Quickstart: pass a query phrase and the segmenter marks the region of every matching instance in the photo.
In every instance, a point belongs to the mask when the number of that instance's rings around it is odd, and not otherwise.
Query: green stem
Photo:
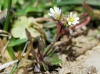
[[[20,59],[15,65],[11,71],[10,74],[13,74],[18,66],[18,65],[20,61]]]
[[[9,0],[8,3],[8,9],[6,18],[3,30],[7,31],[8,29],[10,18],[10,14],[11,8],[12,0]]]
[[[61,35],[57,34],[56,35],[53,42],[52,42],[47,50],[44,54],[43,56],[45,57],[49,52],[56,42],[60,36]]]

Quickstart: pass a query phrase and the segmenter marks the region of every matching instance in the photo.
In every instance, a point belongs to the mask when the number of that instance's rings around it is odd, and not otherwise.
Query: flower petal
[[[60,20],[61,18],[61,9],[58,8],[60,7],[54,7],[54,9],[52,8],[50,8],[50,13],[47,14],[50,16],[51,16],[57,20]]]
[[[59,14],[63,13],[62,12],[60,8],[59,10]]]
[[[67,20],[69,25],[73,25],[71,24],[75,25],[79,23],[79,16],[78,18],[77,14],[73,14],[71,11],[70,13],[66,19]]]
[[[72,17],[73,14],[72,13],[71,11],[69,16]]]
[[[54,7],[54,11],[57,12],[58,12],[58,8],[56,7]]]
[[[76,17],[75,20],[79,20],[79,17]]]
[[[76,18],[77,16],[77,14],[74,14],[73,17]]]
[[[69,25],[71,25],[71,22],[68,22]]]
[[[69,19],[70,18],[67,18],[67,22]]]
[[[77,25],[79,22],[80,21],[76,21]]]
[[[71,24],[75,25],[79,23],[79,21],[75,21]]]
[[[72,22],[73,25],[76,25],[76,22]]]
[[[54,14],[54,10],[51,8],[50,7],[50,11],[53,15]]]
[[[57,6],[56,11],[60,11],[59,6],[58,8]]]
[[[48,13],[49,16],[54,16],[50,13]]]

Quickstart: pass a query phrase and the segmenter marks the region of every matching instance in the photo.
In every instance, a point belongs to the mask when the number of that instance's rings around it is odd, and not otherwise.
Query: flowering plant
[[[89,19],[89,17],[87,17],[87,15],[84,15],[87,19],[86,20],[89,20],[85,22],[85,20],[84,21],[85,23],[83,24],[80,22],[80,19],[79,16],[76,13],[70,12],[69,15],[67,15],[67,17],[66,16],[62,16],[62,10],[59,7],[54,7],[54,9],[53,8],[50,8],[50,12],[48,14],[49,16],[53,18],[54,21],[57,21],[57,34],[60,34],[60,37],[61,35],[67,34],[71,36],[67,36],[72,38],[72,36],[76,36],[80,34],[83,34],[83,32],[82,33],[78,33],[76,34],[76,33],[73,33],[73,30],[77,29],[77,28],[82,28],[82,26],[86,25],[89,22],[90,19]],[[72,33],[73,33],[73,34]]]
[[[71,13],[67,16],[68,17],[62,16],[62,10],[58,7],[53,7],[55,8],[50,8],[50,12],[48,14],[51,18],[52,16],[53,21],[56,21],[57,26],[57,30],[54,37],[52,43],[51,41],[50,45],[46,46],[44,42],[41,37],[37,37],[38,43],[38,50],[37,52],[35,51],[33,46],[32,37],[28,30],[26,29],[25,29],[28,40],[30,43],[31,48],[33,53],[32,53],[34,56],[37,63],[45,69],[43,70],[47,70],[50,68],[47,68],[51,65],[58,65],[61,61],[58,57],[56,53],[53,53],[54,50],[52,50],[54,46],[54,45],[61,36],[66,35],[70,38],[69,39],[66,43],[70,42],[71,45],[72,39],[72,38],[80,34],[83,34],[83,32],[81,33],[71,33],[71,29],[73,32],[77,26],[80,27],[80,25],[78,25],[80,21],[79,22],[79,18],[76,13],[75,15],[73,12],[69,12]]]
[[[58,8],[60,7],[54,7],[54,9],[52,8],[50,8],[50,13],[47,14],[52,17],[52,18],[56,20],[60,20],[62,17],[62,13],[61,9]]]
[[[79,16],[78,18],[77,14],[73,14],[71,11],[67,18],[68,24],[71,25],[71,24],[75,25],[79,23]]]
[[[54,7],[54,9],[52,8],[50,8],[50,13],[47,14],[52,17],[54,20],[58,20],[58,21],[62,19],[60,18],[64,18],[62,16],[62,12],[60,8],[58,7]],[[73,14],[71,11],[69,15],[68,16],[67,18],[66,16],[66,20],[68,23],[68,25],[75,25],[79,23],[79,16],[78,18],[77,14]]]

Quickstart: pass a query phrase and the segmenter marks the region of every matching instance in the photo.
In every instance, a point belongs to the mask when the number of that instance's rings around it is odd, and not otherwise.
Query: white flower
[[[75,25],[79,23],[79,16],[78,18],[77,14],[73,14],[71,11],[69,16],[68,14],[67,21],[68,21],[68,25],[72,25],[71,24]]]
[[[60,8],[59,10],[59,7],[54,7],[54,9],[52,8],[50,8],[50,13],[47,14],[52,17],[56,20],[60,20],[62,16],[62,12]]]

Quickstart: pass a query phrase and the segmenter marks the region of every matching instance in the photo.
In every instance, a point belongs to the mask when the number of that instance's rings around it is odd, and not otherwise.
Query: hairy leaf
[[[48,63],[50,65],[57,65],[62,62],[58,57],[57,54],[53,54],[49,56],[46,56],[44,60],[44,61]]]
[[[45,71],[49,70],[48,69],[48,66],[43,62],[42,61],[42,65]]]

